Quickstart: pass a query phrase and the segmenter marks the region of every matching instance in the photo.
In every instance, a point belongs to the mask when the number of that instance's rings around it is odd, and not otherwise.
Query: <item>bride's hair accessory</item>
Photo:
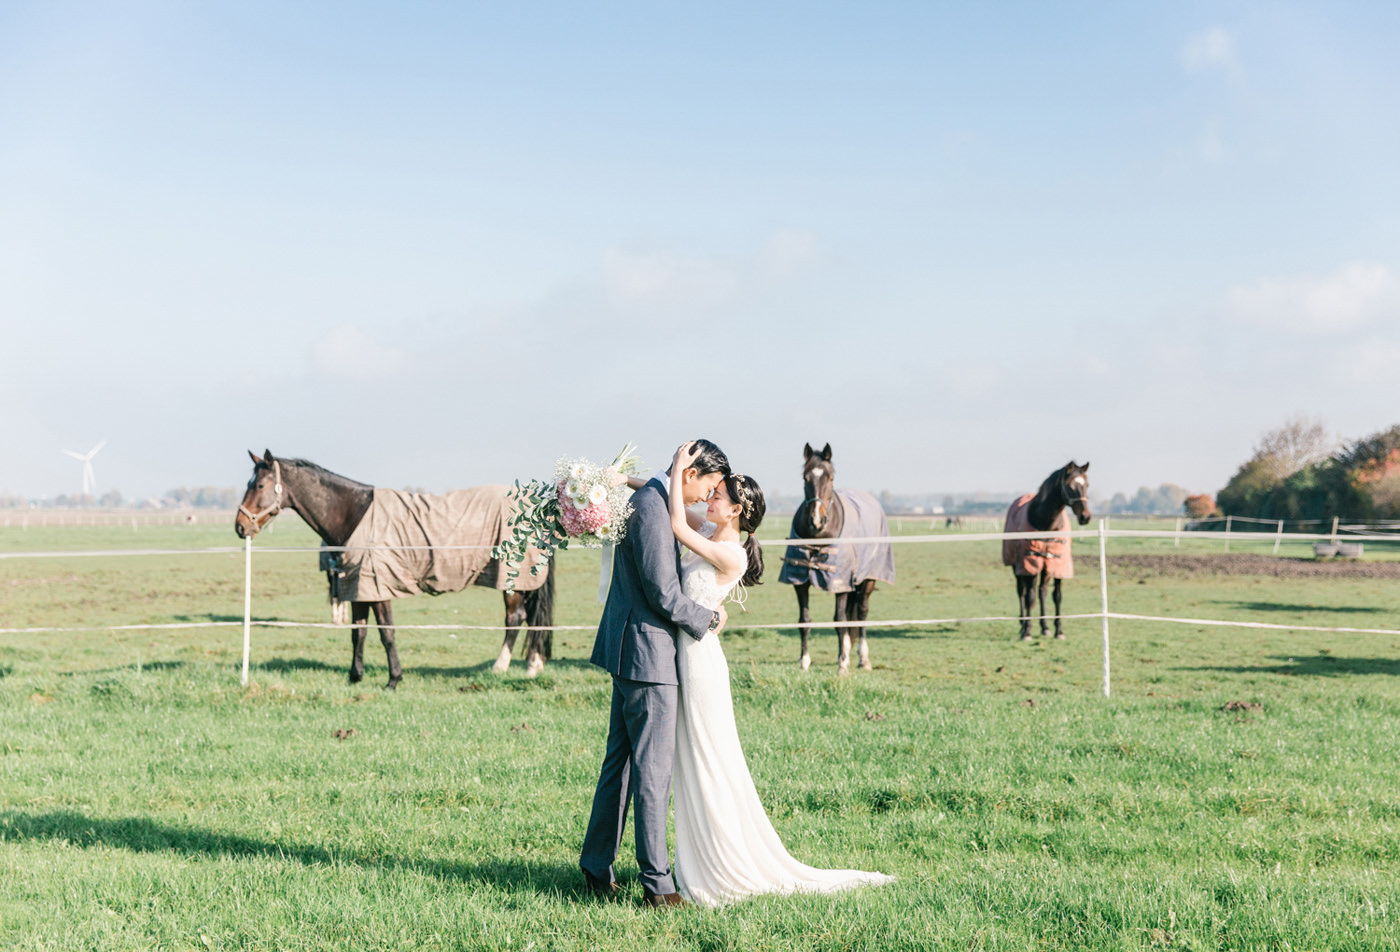
[[[748,567],[741,581],[741,585],[759,585],[763,571],[762,553],[755,534],[766,513],[766,504],[762,490],[752,477],[741,473],[733,473],[726,477],[724,482],[728,495],[740,508],[738,529],[749,534],[743,545],[748,561]]]

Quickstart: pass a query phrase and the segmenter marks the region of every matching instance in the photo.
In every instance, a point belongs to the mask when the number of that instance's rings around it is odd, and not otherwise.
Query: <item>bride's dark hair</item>
[[[761,550],[755,534],[766,513],[766,503],[762,490],[753,478],[742,474],[728,474],[724,479],[725,490],[731,500],[740,506],[739,529],[749,534],[743,544],[748,560],[748,567],[740,583],[746,586],[760,584],[764,568]]]

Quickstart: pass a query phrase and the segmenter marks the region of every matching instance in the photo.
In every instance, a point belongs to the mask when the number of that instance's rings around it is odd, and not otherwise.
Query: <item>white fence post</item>
[[[243,632],[243,651],[241,683],[245,688],[248,683],[250,647],[251,603],[251,546],[252,538],[251,534],[245,537],[245,582]]]
[[[1278,554],[1283,532],[1284,520],[1278,520],[1277,527],[1276,539],[1273,551],[1274,556]]]
[[[1099,547],[1102,615],[1103,645],[1103,694],[1107,699],[1110,695],[1110,652],[1107,575],[1105,519],[1099,522]]]
[[[1179,547],[1183,521],[1179,516],[1176,520],[1176,524],[1174,542],[1175,547]]]
[[[1232,515],[1227,515],[1225,533],[1226,533],[1225,544],[1225,551],[1230,552],[1230,545],[1229,534],[1231,530],[1231,526],[1233,517]]]
[[[1339,516],[1333,516],[1331,536],[1330,542],[1333,544],[1337,544],[1337,539],[1339,520]]]

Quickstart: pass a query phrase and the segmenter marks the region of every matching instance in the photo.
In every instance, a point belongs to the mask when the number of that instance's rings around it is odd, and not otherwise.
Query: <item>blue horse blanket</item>
[[[888,542],[871,543],[838,543],[816,546],[789,546],[786,550],[784,564],[778,582],[795,585],[810,584],[830,593],[849,593],[862,581],[869,579],[895,583],[895,570],[892,545]],[[844,511],[844,523],[840,538],[889,537],[886,515],[875,496],[859,490],[836,489]],[[797,520],[795,515],[789,537],[796,537]]]

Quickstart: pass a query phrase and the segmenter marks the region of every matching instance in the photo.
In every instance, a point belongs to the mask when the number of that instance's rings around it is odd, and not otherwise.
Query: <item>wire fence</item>
[[[1102,621],[1104,697],[1111,696],[1110,620],[1135,621],[1250,629],[1400,635],[1400,629],[1318,626],[1133,614],[1111,611],[1109,601],[1107,541],[1111,539],[1172,539],[1178,546],[1185,527],[1179,519],[1173,529],[1113,529],[1106,518],[1093,529],[1021,532],[965,532],[828,539],[759,539],[763,547],[893,544],[952,544],[1014,540],[1048,540],[1097,541],[1101,608],[1095,612],[1047,615],[1045,620],[1098,618]],[[257,619],[252,616],[253,539],[247,538],[244,545],[186,548],[0,552],[0,560],[66,558],[220,555],[244,554],[243,620],[221,621],[0,628],[0,634],[64,633],[217,628],[243,628],[242,684],[248,684],[252,628],[348,629],[354,624]],[[851,627],[868,628],[906,627],[915,628],[954,624],[1022,621],[1020,614],[882,620],[801,622],[733,620],[727,627],[731,630],[778,630]],[[1227,549],[1231,541],[1274,542],[1276,550],[1280,531],[1232,531],[1232,524],[1224,530],[1190,530],[1192,539],[1222,541]],[[507,631],[507,626],[454,624],[394,625],[400,630]],[[352,548],[343,546],[257,546],[259,554],[341,552]],[[352,550],[483,550],[491,546],[355,546]],[[1400,540],[1394,533],[1359,531],[1364,527],[1349,527],[1357,529],[1346,537],[1353,542],[1395,543]],[[1341,531],[1335,526],[1333,532],[1289,532],[1289,540],[1333,544]],[[568,631],[595,630],[596,624],[537,626],[537,630]]]

